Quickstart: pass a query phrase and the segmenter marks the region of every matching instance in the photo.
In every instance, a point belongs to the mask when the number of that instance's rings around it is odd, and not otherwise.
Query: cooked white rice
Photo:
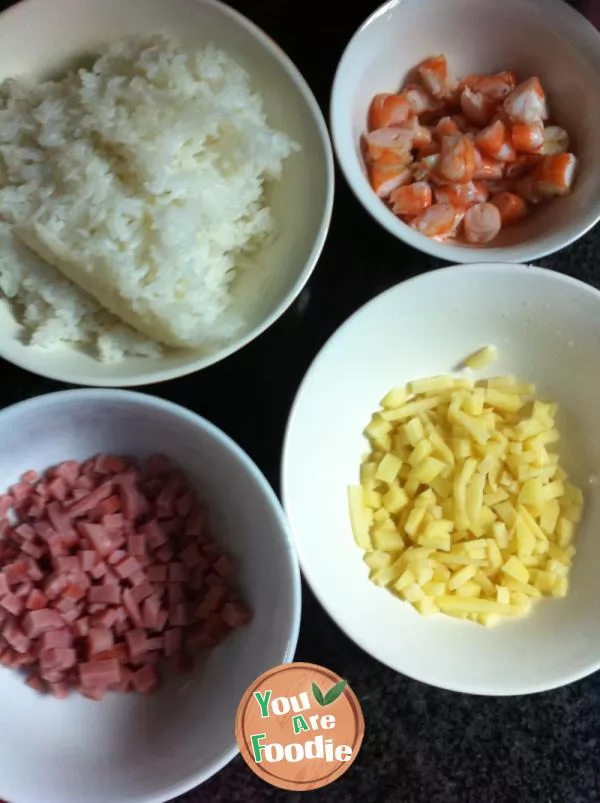
[[[238,259],[253,251],[273,229],[273,219],[264,197],[264,182],[279,178],[284,160],[299,146],[267,124],[260,95],[251,88],[249,75],[222,51],[211,45],[191,52],[163,36],[120,40],[88,70],[81,70],[58,81],[29,86],[11,79],[0,85],[0,221],[7,223],[0,232],[0,291],[15,301],[17,313],[37,346],[50,346],[61,340],[94,345],[102,360],[115,360],[126,354],[154,354],[157,340],[167,345],[196,347],[231,336],[242,322],[230,312],[230,287]]]

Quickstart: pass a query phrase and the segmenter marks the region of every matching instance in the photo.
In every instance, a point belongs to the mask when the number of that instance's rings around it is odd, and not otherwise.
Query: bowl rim
[[[489,262],[456,264],[435,269],[399,282],[371,298],[344,321],[338,327],[327,339],[307,369],[290,408],[284,435],[280,468],[280,482],[282,503],[288,519],[290,530],[303,578],[323,609],[345,636],[373,659],[401,675],[430,686],[453,692],[483,697],[487,696],[510,697],[541,693],[566,686],[585,678],[600,669],[600,651],[597,659],[582,670],[565,674],[562,678],[550,683],[539,683],[534,680],[516,690],[508,690],[492,683],[477,691],[458,683],[435,683],[403,670],[374,654],[361,637],[353,633],[339,618],[336,611],[322,596],[317,583],[309,570],[305,550],[300,548],[301,540],[296,534],[295,524],[289,510],[289,500],[292,494],[287,476],[290,445],[292,434],[306,388],[311,380],[313,371],[324,358],[342,333],[355,324],[357,318],[369,308],[385,297],[401,293],[401,288],[426,280],[435,282],[435,278],[441,274],[454,276],[457,281],[463,280],[474,273],[497,270],[507,273],[510,279],[518,279],[523,271],[533,272],[542,280],[556,282],[560,285],[568,285],[594,297],[600,306],[600,290],[578,279],[541,266],[499,262]],[[351,539],[349,519],[348,533]]]
[[[386,13],[408,6],[403,0],[386,0],[361,23],[348,42],[337,65],[331,91],[329,109],[329,122],[336,159],[346,182],[356,198],[372,219],[394,237],[409,246],[424,253],[441,259],[453,265],[460,264],[490,262],[509,262],[522,263],[536,260],[564,249],[582,237],[600,221],[600,199],[596,205],[596,211],[584,213],[581,217],[581,224],[574,227],[573,232],[559,242],[554,244],[552,235],[546,235],[519,245],[499,247],[471,247],[463,245],[454,245],[433,239],[413,229],[394,215],[370,187],[363,173],[359,177],[352,168],[353,158],[345,149],[343,143],[346,127],[343,122],[345,105],[339,100],[345,67],[354,58],[352,50],[366,29]],[[600,71],[600,31],[582,14],[562,0],[532,0],[543,7],[545,15],[551,14],[586,46],[588,52],[595,55]],[[527,4],[532,4],[530,0],[522,0]]]
[[[68,384],[97,387],[133,387],[164,382],[195,373],[222,361],[239,351],[266,332],[291,306],[305,287],[318,263],[326,242],[331,224],[335,193],[335,165],[332,144],[325,117],[313,92],[303,75],[289,56],[265,31],[243,14],[220,0],[189,0],[189,2],[215,10],[229,18],[253,37],[276,59],[295,85],[303,98],[319,133],[325,164],[325,196],[324,213],[308,257],[302,270],[279,304],[260,322],[243,336],[211,353],[174,367],[153,370],[130,377],[101,377],[88,373],[82,373],[77,376],[51,368],[45,369],[43,363],[37,368],[32,367],[26,355],[22,358],[9,355],[4,344],[0,341],[0,357],[20,368],[39,376]],[[4,20],[11,14],[26,12],[29,5],[33,5],[38,0],[21,0],[0,13],[0,31]]]
[[[175,403],[144,393],[118,389],[75,388],[77,389],[61,390],[36,396],[0,409],[0,421],[17,410],[30,413],[35,412],[37,408],[41,411],[48,402],[58,403],[67,399],[84,403],[122,401],[143,405],[181,419],[208,434],[225,450],[229,452],[255,481],[260,492],[266,499],[275,515],[285,547],[285,553],[291,581],[292,613],[280,662],[285,664],[293,661],[299,636],[302,608],[302,591],[300,570],[288,520],[281,503],[272,487],[259,467],[242,447],[235,442],[228,434],[204,417]],[[158,789],[150,795],[129,797],[126,803],[161,803],[184,794],[204,783],[225,767],[240,752],[233,734],[234,728],[231,722],[232,745],[217,759],[202,769],[175,785]]]

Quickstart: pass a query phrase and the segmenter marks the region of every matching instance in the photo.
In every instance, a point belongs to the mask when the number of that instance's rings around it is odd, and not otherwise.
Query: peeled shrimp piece
[[[472,91],[467,85],[462,90],[460,97],[460,105],[463,113],[470,122],[480,127],[488,125],[494,115],[497,104],[481,93]]]
[[[430,206],[432,202],[432,192],[431,188],[427,182],[421,181],[405,186],[399,188],[393,191],[390,197],[390,201],[394,204],[392,208],[393,213],[397,215],[417,215]]]
[[[569,151],[570,143],[569,136],[565,129],[558,126],[547,126],[544,131],[544,136],[543,143],[539,152],[544,155],[555,155]]]
[[[437,153],[424,157],[412,165],[412,175],[416,181],[421,181],[426,180],[435,184],[439,184],[443,182],[443,178],[439,175],[439,169],[441,161],[441,154]]]
[[[376,95],[373,99],[369,109],[368,122],[369,130],[372,131],[396,125],[405,121],[413,112],[411,107],[406,98],[398,94],[381,93]]]
[[[537,77],[532,77],[518,85],[506,98],[503,105],[505,110],[514,122],[526,124],[531,124],[548,119],[548,109],[545,94],[542,85]]]
[[[542,157],[538,154],[518,154],[515,160],[506,166],[505,173],[506,177],[510,179],[520,178],[524,176],[536,166],[540,161]]]
[[[441,118],[435,126],[433,132],[434,136],[441,140],[446,136],[457,136],[464,132],[453,117],[446,116]]]
[[[474,180],[497,180],[503,177],[505,168],[505,164],[483,153],[476,147],[476,168],[473,176]]]
[[[461,82],[462,86],[487,97],[490,101],[500,102],[516,88],[517,84],[517,78],[516,73],[509,71],[503,71],[498,73],[490,75],[480,75],[476,74],[468,76]]]
[[[487,189],[491,197],[507,192],[512,192],[515,187],[515,181],[507,178],[502,178],[498,179],[495,179],[484,182]]]
[[[443,108],[443,103],[437,100],[423,87],[416,84],[410,84],[403,88],[400,94],[408,103],[414,115],[420,116],[437,113]]]
[[[520,220],[526,216],[528,212],[528,208],[524,199],[516,193],[504,192],[494,196],[491,202],[498,209],[503,227],[514,223]]]
[[[555,155],[544,157],[536,167],[532,175],[535,191],[543,197],[561,196],[569,194],[573,183],[577,164],[577,159],[573,153],[562,153]]]
[[[433,97],[438,100],[442,100],[450,97],[457,87],[457,82],[449,73],[447,61],[444,55],[440,55],[427,59],[421,63],[417,69],[418,74],[426,88]]]
[[[488,200],[489,193],[484,182],[478,182],[471,181],[464,183],[452,183],[443,185],[435,188],[434,193],[436,202],[441,203],[449,203],[456,207],[467,207],[475,203],[481,203]]]
[[[450,182],[466,182],[472,180],[477,167],[476,148],[467,134],[457,136],[444,137],[442,141],[441,158],[439,168],[440,174]]]
[[[545,139],[544,124],[540,121],[532,124],[523,124],[519,123],[512,126],[511,136],[513,145],[516,150],[520,152],[531,153],[538,153],[544,144]]]
[[[464,215],[463,211],[448,203],[437,203],[432,205],[414,219],[410,224],[412,228],[427,236],[434,238],[446,238],[452,236],[456,231]]]
[[[486,127],[475,136],[475,142],[478,148],[489,156],[501,162],[513,161],[516,157],[516,152],[511,140],[510,132],[505,124],[499,119]]]
[[[471,243],[476,244],[487,244],[497,236],[501,229],[501,218],[500,213],[497,207],[490,203],[481,203],[471,207],[466,211],[464,219],[464,231],[466,240]]]
[[[366,152],[370,160],[382,164],[394,164],[401,163],[407,165],[412,161],[411,151],[413,144],[413,138],[409,132],[400,128],[391,127],[373,131],[365,135],[364,140]]]
[[[413,116],[395,128],[395,130],[405,132],[411,141],[412,147],[420,149],[428,146],[432,141],[433,136],[431,130],[427,127],[420,124],[417,117]]]
[[[385,199],[396,189],[412,181],[412,173],[410,169],[400,164],[392,165],[382,165],[375,163],[369,168],[369,175],[370,183],[372,188],[380,198]]]

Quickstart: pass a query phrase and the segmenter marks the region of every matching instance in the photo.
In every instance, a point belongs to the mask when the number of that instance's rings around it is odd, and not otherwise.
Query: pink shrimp
[[[570,146],[569,134],[562,128],[558,126],[547,126],[544,131],[543,143],[539,152],[544,155],[554,155],[568,151]]]
[[[536,192],[544,197],[560,196],[569,194],[572,186],[578,161],[573,153],[561,153],[555,155],[544,157],[536,167],[532,175]]]
[[[491,203],[498,208],[500,214],[502,226],[510,225],[520,220],[526,216],[528,212],[528,208],[524,199],[518,194],[508,192],[504,192],[497,195],[492,199]]]
[[[432,183],[437,184],[442,183],[443,179],[439,174],[439,169],[441,161],[441,155],[437,153],[425,157],[414,163],[412,167],[412,173],[415,180],[420,181],[426,180]]]
[[[504,173],[504,163],[500,162],[484,153],[481,153],[476,147],[476,168],[473,178],[476,180],[496,180],[502,178]]]
[[[438,100],[444,100],[450,97],[456,88],[457,83],[449,74],[447,61],[444,55],[438,55],[422,62],[417,69],[418,74],[426,88],[433,97]]]
[[[516,123],[530,124],[546,120],[548,116],[548,109],[545,94],[542,85],[537,77],[532,77],[518,85],[504,100],[504,109]]]
[[[467,207],[475,203],[484,202],[488,200],[489,194],[483,182],[476,182],[470,181],[465,183],[452,183],[443,185],[434,189],[435,199],[437,203],[449,203],[456,207]]]
[[[400,94],[408,103],[412,111],[412,113],[425,118],[429,115],[438,114],[443,107],[443,103],[437,100],[423,87],[416,84],[409,84],[403,88]]]
[[[432,202],[432,191],[430,186],[425,180],[395,189],[390,196],[390,200],[393,204],[392,211],[397,215],[417,215],[430,206]]]
[[[501,162],[513,161],[516,157],[515,149],[512,143],[510,133],[506,126],[502,121],[498,119],[482,130],[475,137],[475,144],[489,156]]]
[[[395,130],[405,132],[410,136],[413,148],[422,149],[430,145],[433,137],[432,132],[428,127],[420,124],[417,117],[414,116],[397,126]]]
[[[456,208],[452,204],[444,203],[435,203],[429,207],[419,215],[414,218],[410,225],[421,233],[433,238],[447,238],[454,235],[464,216],[464,211]]]
[[[543,145],[545,140],[544,129],[543,123],[541,121],[531,124],[523,124],[519,123],[512,126],[511,136],[513,145],[516,150],[520,152],[531,153],[539,152]]]
[[[476,244],[487,244],[497,236],[501,229],[501,218],[500,213],[497,207],[490,203],[481,203],[470,207],[465,214],[464,223],[464,231],[466,240],[471,243]]]
[[[470,122],[478,126],[485,126],[490,122],[496,109],[496,103],[481,93],[472,91],[467,85],[462,90],[460,97],[460,105],[463,113]]]
[[[505,173],[506,177],[510,179],[520,178],[524,176],[534,168],[539,163],[541,156],[537,154],[518,154],[515,160],[506,166]]]
[[[399,164],[407,165],[411,163],[412,159],[411,151],[413,142],[413,138],[409,132],[397,127],[374,130],[364,136],[364,143],[366,152],[370,160],[382,164]]]
[[[370,131],[389,127],[405,121],[413,113],[410,105],[406,98],[401,95],[382,93],[374,97],[369,108],[368,123]]]
[[[483,95],[492,101],[499,102],[503,100],[517,85],[517,74],[509,70],[491,75],[471,75],[464,79],[461,83],[463,87],[467,87],[471,90]]]
[[[464,182],[469,181],[473,178],[477,165],[476,151],[473,143],[467,134],[451,137],[445,137],[442,141],[441,158],[439,170],[440,174],[450,182]]]
[[[392,191],[408,183],[412,180],[412,174],[410,169],[399,164],[395,165],[381,165],[376,163],[370,166],[369,173],[370,185],[380,198],[384,199],[388,197]]]
[[[446,136],[457,136],[464,132],[459,126],[456,120],[452,117],[445,116],[440,119],[434,128],[433,132],[436,138],[441,139]]]

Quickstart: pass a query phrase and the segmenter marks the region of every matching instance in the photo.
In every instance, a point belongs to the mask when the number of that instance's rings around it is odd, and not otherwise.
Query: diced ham
[[[182,602],[184,599],[184,586],[180,583],[170,583],[167,587],[169,605],[171,605]]]
[[[86,537],[90,542],[98,553],[104,558],[111,554],[116,548],[113,540],[109,532],[102,525],[88,522],[79,522],[77,526],[82,536]]]
[[[49,684],[49,690],[52,695],[56,698],[60,700],[65,699],[69,696],[70,691],[68,682],[60,681],[58,682]]]
[[[153,454],[145,462],[142,469],[142,476],[147,479],[152,479],[166,474],[172,470],[172,463],[167,456],[160,454]]]
[[[104,574],[102,578],[102,583],[106,585],[119,585],[120,581],[119,577],[115,573],[112,568],[107,566]]]
[[[186,520],[184,531],[184,535],[188,536],[202,537],[205,533],[206,525],[206,512],[203,508],[197,507],[191,511]]]
[[[88,652],[91,657],[98,653],[101,653],[112,648],[114,644],[114,637],[112,631],[107,628],[100,628],[94,627],[89,630],[88,637]]]
[[[85,686],[83,685],[77,688],[81,695],[86,697],[94,701],[101,701],[106,694],[107,690],[107,686]]]
[[[57,477],[48,484],[48,491],[51,498],[57,501],[62,502],[67,499],[70,489],[68,485],[63,478]]]
[[[136,627],[141,627],[143,624],[141,613],[139,606],[132,594],[132,589],[128,589],[123,592],[123,604],[128,616]]]
[[[53,648],[48,650],[43,650],[40,655],[40,664],[43,670],[58,671],[63,671],[75,666],[77,659],[76,651],[72,648]]]
[[[120,530],[124,528],[125,522],[121,513],[112,513],[110,514],[104,514],[102,517],[102,525],[110,530]],[[113,497],[110,497],[104,504],[108,503]]]
[[[164,564],[156,564],[148,567],[147,572],[148,579],[153,583],[158,582],[166,582],[168,574],[168,566]]]
[[[86,496],[70,505],[68,511],[70,517],[77,518],[82,516],[90,511],[106,499],[112,495],[113,487],[112,481],[106,481]]]
[[[69,516],[59,502],[54,501],[47,505],[48,516],[51,524],[55,531],[62,536],[66,534],[70,535],[74,535]]]
[[[88,635],[89,631],[89,621],[88,617],[83,617],[74,622],[74,631],[78,637],[84,637]]]
[[[108,454],[101,454],[96,457],[94,464],[94,471],[98,474],[103,474],[108,475],[117,474],[126,470],[128,466],[126,462],[122,458]]]
[[[41,545],[36,544],[32,541],[25,541],[21,546],[21,550],[26,554],[38,560],[43,556],[47,549]]]
[[[107,629],[113,628],[118,619],[117,608],[109,608],[101,612],[94,614],[90,619],[94,627],[109,628]]]
[[[133,686],[138,693],[147,694],[155,690],[160,684],[160,678],[155,667],[149,664],[146,664],[136,672],[133,677]]]
[[[169,564],[168,571],[168,579],[170,583],[184,583],[188,577],[188,571],[186,566],[182,563],[174,561]]]
[[[143,525],[140,529],[146,537],[149,547],[154,550],[158,549],[169,542],[167,536],[156,519],[152,519],[152,520]]]
[[[89,572],[91,577],[97,580],[101,578],[106,574],[107,568],[105,564],[100,560]],[[97,560],[97,553],[93,553],[96,557]]]
[[[134,673],[130,670],[124,667],[122,670],[122,678],[120,683],[116,684],[111,684],[110,689],[117,692],[125,693],[130,691],[132,686]]]
[[[9,593],[10,588],[9,587],[9,583],[6,575],[0,572],[0,597],[5,595]]]
[[[192,568],[198,565],[201,561],[202,557],[196,543],[190,543],[185,549],[181,551],[179,556],[181,560],[187,567]]]
[[[125,579],[131,576],[135,572],[140,569],[140,565],[138,561],[135,557],[130,556],[123,561],[114,568],[116,572],[120,578]]]
[[[9,495],[0,495],[0,518],[4,518],[13,507],[13,498]]]
[[[49,473],[52,477],[61,479],[66,482],[71,487],[78,479],[80,471],[80,464],[74,460],[69,460],[61,463],[54,467]]]
[[[10,593],[0,598],[0,606],[14,616],[18,616],[22,612],[25,607],[25,603],[23,599],[15,594]]]
[[[116,549],[108,558],[107,561],[108,564],[113,566],[122,562],[128,556],[126,550]]]
[[[26,685],[27,685],[36,691],[40,693],[45,693],[47,690],[47,685],[45,681],[41,679],[40,675],[32,674],[27,678]]]
[[[68,630],[64,629],[65,630],[57,630],[44,633],[41,638],[41,650],[48,650],[56,648],[71,648],[73,641],[73,636]]]
[[[117,585],[101,585],[91,586],[88,590],[88,599],[90,603],[98,603],[110,605],[119,605],[121,602],[121,588]]]
[[[98,556],[96,550],[81,550],[78,555],[82,570],[86,572],[90,572],[94,567],[98,560]]]
[[[208,589],[200,605],[196,608],[195,615],[197,619],[202,619],[207,618],[210,613],[221,608],[226,600],[227,594],[225,587],[222,585],[216,585]]]
[[[146,553],[146,538],[144,534],[134,534],[127,537],[127,550],[130,555],[137,557],[143,557]]]
[[[29,595],[26,601],[25,606],[28,610],[39,610],[45,608],[47,604],[47,599],[45,595],[38,589],[33,589]]]
[[[246,625],[251,621],[252,616],[249,610],[242,604],[238,602],[227,602],[224,606],[221,612],[221,618],[228,626],[233,628]]]
[[[31,643],[31,639],[30,635],[22,630],[16,622],[12,621],[4,625],[2,631],[2,636],[6,642],[12,647],[15,652],[22,654],[26,653],[29,649]]]
[[[137,628],[127,632],[125,636],[129,651],[130,659],[136,659],[147,652],[147,639],[145,629]]]
[[[174,550],[170,543],[165,544],[157,550],[156,555],[157,559],[163,563],[169,563],[173,558],[174,554]]]
[[[21,482],[16,484],[11,487],[9,495],[13,498],[14,502],[19,503],[25,500],[31,495],[32,491],[31,485],[25,482]]]
[[[144,581],[132,588],[132,595],[135,600],[139,604],[144,600],[149,597],[153,594],[153,587],[148,581]]]
[[[58,612],[48,609],[30,610],[23,618],[23,628],[26,634],[30,638],[36,638],[46,632],[53,630],[63,629],[63,621]]]
[[[14,528],[14,532],[19,536],[25,540],[30,540],[36,537],[36,532],[34,528],[30,525],[26,523],[23,523],[18,526]]]
[[[147,512],[149,507],[148,502],[144,496],[137,488],[133,482],[128,483],[121,483],[119,490],[122,511],[125,518],[134,521]]]
[[[82,685],[88,689],[102,687],[106,688],[109,684],[119,683],[121,680],[121,665],[117,659],[110,659],[102,661],[95,660],[79,664],[79,674]]]

